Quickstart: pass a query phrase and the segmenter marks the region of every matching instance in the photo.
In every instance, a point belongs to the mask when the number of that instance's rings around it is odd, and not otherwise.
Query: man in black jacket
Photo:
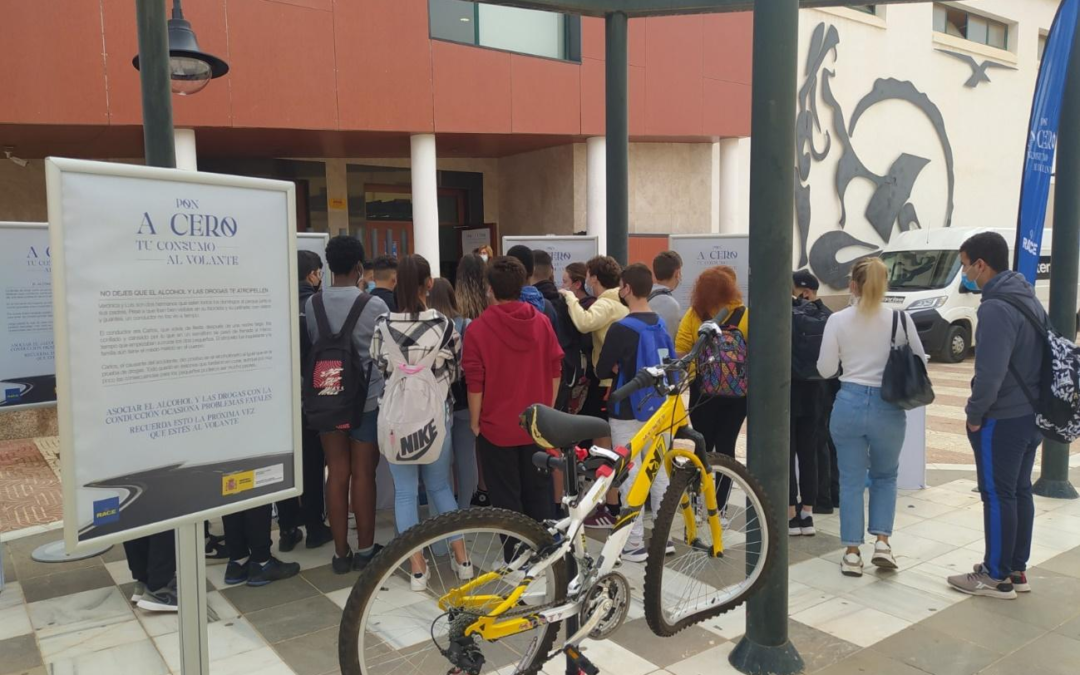
[[[375,287],[370,291],[372,295],[381,299],[387,306],[390,312],[398,312],[395,295],[395,291],[397,283],[397,270],[398,262],[396,256],[384,255],[376,258],[372,263]]]
[[[306,530],[306,547],[310,549],[317,548],[331,541],[332,537],[329,529],[324,520],[324,456],[318,432],[307,428],[302,416],[302,442],[304,495],[300,498],[291,498],[278,503],[279,523],[279,550],[289,552],[305,537],[298,528],[302,524]],[[311,344],[306,327],[305,309],[309,298],[318,291],[322,283],[322,261],[316,253],[309,251],[298,251],[298,259],[300,323],[300,350],[301,364],[306,363]]]

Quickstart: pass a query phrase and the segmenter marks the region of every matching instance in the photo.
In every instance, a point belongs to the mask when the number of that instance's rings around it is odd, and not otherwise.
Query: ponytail
[[[407,255],[397,264],[398,280],[395,291],[395,296],[399,313],[418,314],[426,309],[425,303],[420,297],[420,292],[431,277],[431,271],[429,263],[422,255]]]
[[[858,290],[859,300],[859,312],[874,313],[879,309],[887,290],[887,268],[880,258],[864,258],[856,263],[852,270],[852,280]]]

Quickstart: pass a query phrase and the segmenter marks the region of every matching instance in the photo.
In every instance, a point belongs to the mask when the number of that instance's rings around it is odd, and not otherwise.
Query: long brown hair
[[[399,312],[411,314],[418,314],[426,309],[425,303],[420,297],[420,292],[431,277],[431,268],[427,260],[422,255],[407,255],[398,264],[398,280],[395,290],[395,297]]]
[[[738,286],[734,269],[728,266],[717,266],[706,269],[699,276],[691,293],[691,307],[702,321],[712,320],[722,308],[742,302],[742,296]]]
[[[488,287],[486,277],[486,264],[478,254],[466,254],[461,260],[457,268],[456,297],[461,316],[468,319],[477,319],[488,306]]]
[[[448,318],[452,320],[460,316],[454,289],[451,283],[444,278],[439,277],[434,280],[433,285],[428,294],[428,307],[438,311]]]

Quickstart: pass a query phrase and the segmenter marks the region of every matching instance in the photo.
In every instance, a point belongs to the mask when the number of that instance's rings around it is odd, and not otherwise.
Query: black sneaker
[[[801,520],[798,516],[789,519],[789,536],[802,536]]]
[[[224,580],[227,585],[237,585],[247,582],[249,577],[249,563],[246,562],[242,563],[237,561],[230,561],[227,565]]]
[[[339,575],[346,574],[352,570],[352,567],[354,555],[350,549],[344,557],[333,556],[331,565],[334,573]]]
[[[477,490],[474,494],[470,502],[472,506],[481,507],[486,507],[491,505],[490,499],[487,491]]]
[[[279,536],[279,550],[283,552],[289,552],[293,550],[297,544],[303,540],[303,534],[298,528],[280,529]]]
[[[155,591],[146,590],[137,604],[139,608],[147,611],[164,612],[178,612],[178,603],[176,582],[175,577],[169,584]]]
[[[374,544],[372,549],[368,554],[354,553],[352,559],[352,571],[358,571],[363,570],[370,562],[384,547],[378,544]]]
[[[205,541],[205,552],[207,559],[227,559],[228,556],[227,549],[224,542],[224,538],[213,534],[207,534]]]
[[[289,563],[283,562],[271,556],[269,560],[262,564],[252,561],[249,565],[250,570],[247,585],[254,587],[263,586],[275,581],[283,580],[297,575],[300,571],[300,563]]]
[[[316,549],[332,541],[333,537],[330,529],[324,525],[320,524],[320,526],[307,528],[306,544],[305,545],[307,549]]]
[[[803,536],[814,536],[816,532],[814,525],[812,516],[808,515],[804,515],[798,519],[799,521],[800,534]]]

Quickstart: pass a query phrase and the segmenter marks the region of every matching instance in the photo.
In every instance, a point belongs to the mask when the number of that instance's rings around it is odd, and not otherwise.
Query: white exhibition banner
[[[325,255],[325,251],[329,238],[329,233],[309,232],[304,233],[298,233],[296,237],[296,246],[297,250],[305,250],[317,253],[323,264],[323,272],[328,280],[330,275]]]
[[[730,235],[708,234],[694,235],[673,235],[669,237],[669,248],[680,255],[683,261],[682,282],[673,294],[684,310],[689,309],[691,292],[701,272],[711,267],[722,265],[731,267],[735,270],[737,282],[743,296],[744,303],[748,305],[749,259],[749,234]]]
[[[926,449],[927,407],[919,407],[906,412],[906,432],[900,455],[897,482],[897,488],[905,490],[912,490],[923,489],[927,487],[926,473]]]
[[[43,223],[0,222],[0,351],[0,411],[55,404],[56,384],[54,362],[52,289],[48,225]]]
[[[493,248],[491,239],[492,235],[491,228],[487,226],[482,227],[466,229],[460,231],[462,255],[467,255],[472,253],[483,246],[490,246]]]
[[[65,538],[68,550],[123,541],[298,495],[300,454],[297,276],[294,185],[286,182],[109,163],[48,158],[46,168],[53,278],[58,404],[63,483]]]
[[[554,282],[557,286],[561,286],[563,269],[568,265],[575,262],[585,263],[592,258],[598,255],[598,238],[594,236],[504,236],[502,254],[505,255],[510,248],[516,245],[523,245],[533,250],[540,249],[547,251],[552,257],[553,264]]]

